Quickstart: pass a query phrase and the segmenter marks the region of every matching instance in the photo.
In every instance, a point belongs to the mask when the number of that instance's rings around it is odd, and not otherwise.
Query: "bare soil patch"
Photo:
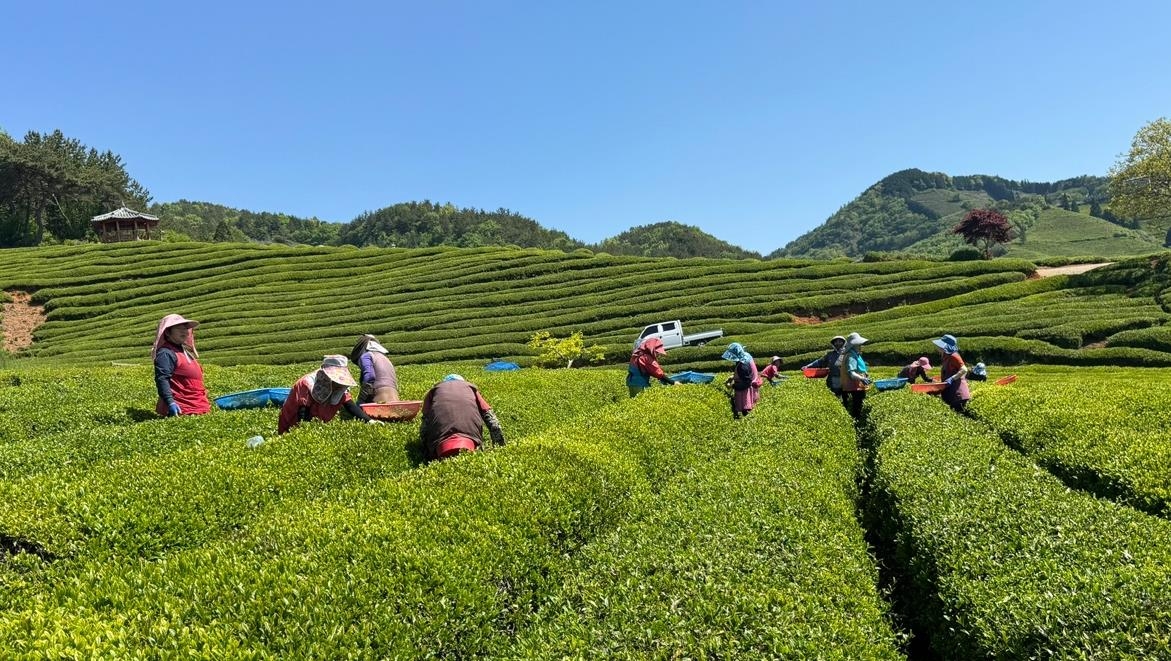
[[[1083,273],[1112,263],[1109,262],[1105,263],[1083,264],[1070,265],[1058,267],[1039,267],[1036,272],[1038,277],[1042,278],[1060,275],[1074,275]]]
[[[45,320],[45,314],[43,306],[30,304],[31,295],[26,292],[13,290],[6,292],[12,300],[3,304],[2,316],[0,316],[0,326],[2,330],[3,350],[11,354],[16,353],[30,347],[33,342],[33,333]]]

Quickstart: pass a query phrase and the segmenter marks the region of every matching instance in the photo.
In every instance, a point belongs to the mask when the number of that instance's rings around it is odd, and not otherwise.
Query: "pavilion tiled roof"
[[[91,219],[91,223],[97,223],[113,219],[138,219],[142,220],[155,221],[159,220],[157,216],[135,211],[125,207],[122,207],[114,211],[96,216]]]

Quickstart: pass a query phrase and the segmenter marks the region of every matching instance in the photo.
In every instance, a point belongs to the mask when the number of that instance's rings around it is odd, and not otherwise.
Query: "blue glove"
[[[948,385],[952,385],[955,378],[954,374],[953,376],[949,377],[943,382],[947,384]]]
[[[181,409],[177,403],[171,402],[168,406],[169,416],[177,416],[181,414]]]

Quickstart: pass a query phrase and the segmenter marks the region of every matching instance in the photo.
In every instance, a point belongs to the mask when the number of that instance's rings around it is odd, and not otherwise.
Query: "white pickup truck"
[[[662,341],[665,349],[679,348],[686,346],[701,346],[713,340],[723,337],[722,329],[684,336],[680,320],[674,320],[646,326],[634,344],[635,349],[648,338],[657,337]]]

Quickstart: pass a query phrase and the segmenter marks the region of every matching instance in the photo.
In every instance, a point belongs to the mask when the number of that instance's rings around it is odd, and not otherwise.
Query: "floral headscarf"
[[[752,356],[745,349],[742,344],[733,341],[722,355],[722,358],[736,363],[749,362],[753,360]]]

